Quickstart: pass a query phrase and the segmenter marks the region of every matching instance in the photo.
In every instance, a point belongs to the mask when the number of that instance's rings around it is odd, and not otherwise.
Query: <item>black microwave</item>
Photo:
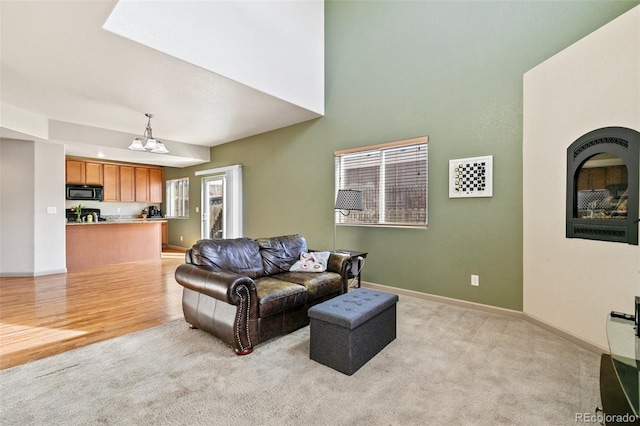
[[[88,185],[70,184],[66,184],[66,200],[86,200],[103,201],[103,186],[99,185]]]

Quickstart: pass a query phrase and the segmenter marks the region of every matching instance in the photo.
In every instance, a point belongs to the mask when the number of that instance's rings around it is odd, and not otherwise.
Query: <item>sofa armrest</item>
[[[258,303],[255,282],[251,278],[231,272],[217,269],[207,266],[201,266],[190,264],[182,264],[176,269],[175,276],[176,281],[185,288],[182,302],[185,318],[192,326],[203,330],[231,345],[239,356],[251,353],[253,349],[253,342],[257,341],[258,333],[256,328],[258,311]],[[197,295],[195,300],[191,295]]]
[[[257,300],[257,295],[255,283],[251,278],[231,272],[220,270],[215,270],[206,266],[199,266],[191,264],[182,264],[176,269],[175,276],[176,281],[181,285],[194,291],[202,293],[221,301],[234,305],[239,305],[242,298],[237,290],[243,286],[246,286],[253,300]]]
[[[348,290],[348,271],[350,267],[351,258],[348,254],[338,253],[331,253],[327,265],[327,271],[332,272],[340,274],[342,278],[342,293],[346,293]]]

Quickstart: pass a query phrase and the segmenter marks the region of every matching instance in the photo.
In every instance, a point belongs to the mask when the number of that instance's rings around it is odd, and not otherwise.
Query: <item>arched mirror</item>
[[[609,127],[590,132],[574,142],[567,150],[567,237],[638,244],[638,171],[639,167],[638,148],[640,144],[640,133],[630,129],[618,127]]]

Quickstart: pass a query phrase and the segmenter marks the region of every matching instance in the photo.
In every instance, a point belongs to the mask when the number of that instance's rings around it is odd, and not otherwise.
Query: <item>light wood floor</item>
[[[99,267],[74,272],[31,278],[0,278],[0,370],[100,341],[159,325],[182,317],[181,299],[182,287],[174,280],[174,272],[178,265],[184,262],[184,255],[178,255],[157,260],[145,261]]]

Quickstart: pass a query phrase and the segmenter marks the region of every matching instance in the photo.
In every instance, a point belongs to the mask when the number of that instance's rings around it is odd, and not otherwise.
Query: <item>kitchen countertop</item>
[[[125,224],[141,224],[150,223],[167,222],[167,218],[148,218],[144,219],[140,218],[128,218],[124,219],[110,219],[106,221],[90,222],[68,222],[67,226],[97,225],[102,225]]]

